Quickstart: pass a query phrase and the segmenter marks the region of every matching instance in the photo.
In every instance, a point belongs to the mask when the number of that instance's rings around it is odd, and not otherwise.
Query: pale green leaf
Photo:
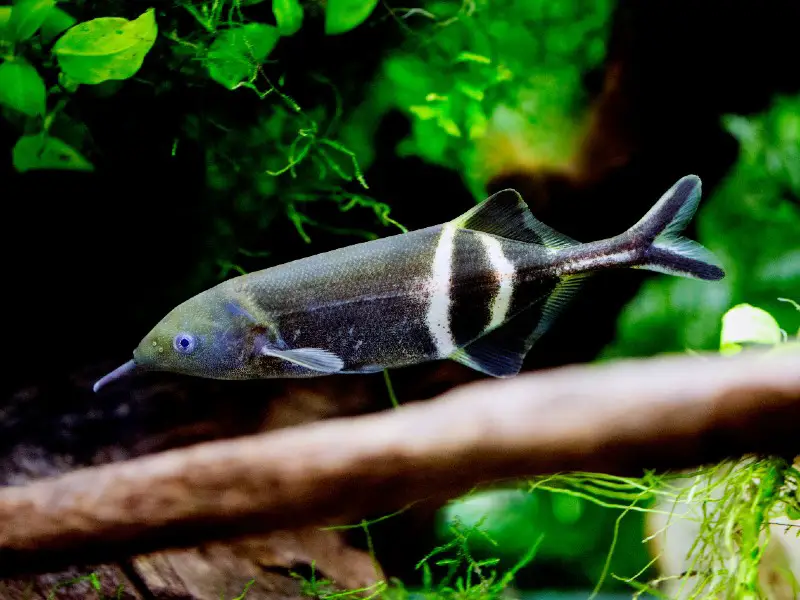
[[[286,36],[290,36],[297,32],[302,26],[304,13],[303,9],[298,0],[273,0],[272,8],[281,35]]]
[[[0,6],[0,42],[12,42],[11,38],[10,33],[8,29],[8,24],[10,20],[11,12],[11,6]]]
[[[491,59],[488,57],[470,52],[466,51],[461,51],[454,61],[457,62],[473,62],[481,64],[491,64]]]
[[[123,80],[132,77],[142,66],[145,56],[153,46],[158,30],[155,18],[155,10],[150,8],[136,19],[131,21],[116,17],[102,17],[78,24],[66,31],[54,46],[53,51],[62,70],[72,81],[83,84],[96,84],[110,80]]]
[[[465,95],[479,102],[482,102],[484,98],[484,91],[474,86],[462,81],[457,81],[455,87]]]
[[[93,171],[93,165],[74,148],[57,138],[38,134],[22,136],[13,148],[12,157],[13,165],[18,172],[24,172],[32,170],[66,170]]]
[[[39,29],[55,6],[55,0],[22,0],[12,5],[10,18],[7,26],[7,30],[10,35],[12,41],[23,41],[33,36]]]
[[[736,354],[746,345],[774,345],[782,342],[782,332],[776,320],[767,312],[762,309],[745,303],[735,306],[726,312],[722,320],[722,328],[720,346],[721,354]]]
[[[62,9],[55,7],[48,15],[41,27],[40,31],[40,35],[44,43],[49,43],[63,32],[75,25],[76,19]]]
[[[207,57],[207,67],[211,78],[229,89],[235,89],[240,83],[253,79],[257,72],[258,67],[267,57],[277,43],[280,36],[279,30],[275,27],[259,23],[251,23],[222,31],[210,46]]]
[[[378,4],[378,0],[328,0],[325,11],[325,33],[329,35],[341,34],[350,31],[365,21],[370,15]]]
[[[7,61],[0,64],[0,103],[31,117],[44,114],[46,107],[46,91],[45,84],[38,72],[33,66],[21,59]]]
[[[439,113],[435,108],[429,105],[414,105],[409,107],[410,112],[418,118],[423,120],[427,120],[432,119],[437,117]]]

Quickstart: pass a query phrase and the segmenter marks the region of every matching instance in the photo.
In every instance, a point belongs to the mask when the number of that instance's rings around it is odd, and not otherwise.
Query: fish
[[[677,181],[636,224],[617,236],[583,244],[562,234],[535,218],[519,193],[513,189],[501,190],[449,222],[340,248],[228,279],[182,302],[159,321],[133,351],[133,358],[95,382],[94,391],[135,372],[162,371],[219,380],[301,378],[342,374],[365,374],[437,360],[452,360],[491,377],[504,378],[518,375],[525,357],[591,275],[610,269],[632,268],[709,281],[721,280],[726,274],[714,255],[699,243],[680,234],[695,214],[701,195],[701,179],[688,174]]]

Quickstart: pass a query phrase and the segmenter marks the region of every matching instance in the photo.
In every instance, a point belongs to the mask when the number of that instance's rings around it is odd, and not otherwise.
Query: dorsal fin
[[[512,189],[505,189],[494,194],[451,222],[458,227],[491,234],[504,238],[542,245],[550,248],[563,249],[580,243],[556,231],[535,218],[519,193]]]
[[[537,340],[543,335],[580,287],[587,273],[562,279],[550,294],[533,302],[526,308],[498,327],[492,330],[453,353],[449,358],[482,373],[495,377],[512,377],[520,371],[525,357]]]

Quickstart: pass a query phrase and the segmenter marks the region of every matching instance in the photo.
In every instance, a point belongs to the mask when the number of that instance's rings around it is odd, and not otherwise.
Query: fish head
[[[133,353],[134,362],[146,370],[166,371],[191,375],[220,378],[239,368],[242,343],[246,334],[246,327],[226,309],[224,300],[210,290],[179,305],[162,318],[141,341]]]
[[[252,335],[252,323],[233,307],[237,306],[222,290],[212,288],[180,304],[168,313],[147,333],[134,350],[132,359],[97,382],[94,387],[95,391],[112,381],[137,371],[162,371],[215,379],[234,379],[241,378],[248,362],[248,340]]]

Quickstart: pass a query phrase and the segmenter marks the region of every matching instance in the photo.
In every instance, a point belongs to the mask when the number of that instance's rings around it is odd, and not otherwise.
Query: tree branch
[[[800,352],[748,353],[735,357],[670,357],[586,366],[573,366],[501,380],[482,381],[452,390],[436,399],[372,415],[328,421],[230,440],[211,442],[120,463],[84,469],[28,485],[0,490],[0,575],[53,570],[77,563],[92,564],[157,550],[310,525],[338,522],[391,511],[423,498],[449,499],[482,482],[574,470],[637,474],[643,468],[681,468],[748,453],[779,454],[791,458],[800,452],[796,423],[800,422]]]

